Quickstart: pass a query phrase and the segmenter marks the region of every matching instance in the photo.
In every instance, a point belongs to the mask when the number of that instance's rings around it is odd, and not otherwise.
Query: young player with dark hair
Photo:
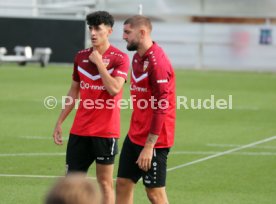
[[[115,199],[113,189],[113,177],[114,159],[117,152],[117,140],[120,135],[120,109],[116,104],[122,97],[122,88],[127,78],[127,74],[129,66],[128,56],[110,44],[108,39],[112,31],[112,27],[114,23],[114,19],[108,12],[102,11],[98,11],[87,15],[86,19],[90,32],[90,38],[92,43],[92,47],[78,52],[75,58],[74,63],[73,79],[67,96],[68,100],[57,121],[53,134],[54,142],[60,146],[62,143],[62,124],[69,114],[75,105],[76,99],[80,99],[80,101],[70,133],[69,141],[67,145],[66,160],[67,169],[68,173],[75,172],[86,172],[91,164],[96,161],[96,174],[103,196],[103,203],[108,204],[113,204]],[[109,105],[113,100],[113,107]]]

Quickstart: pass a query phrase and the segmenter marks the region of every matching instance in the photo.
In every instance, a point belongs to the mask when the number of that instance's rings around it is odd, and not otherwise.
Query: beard
[[[127,50],[130,51],[136,51],[138,48],[138,43],[136,42],[130,42],[127,46]]]

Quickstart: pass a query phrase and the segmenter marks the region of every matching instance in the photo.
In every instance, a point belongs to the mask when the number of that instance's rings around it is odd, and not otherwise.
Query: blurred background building
[[[87,13],[97,10],[106,10],[115,16],[116,21],[111,41],[115,45],[125,51],[125,43],[122,39],[123,21],[130,15],[138,14],[140,3],[143,7],[143,14],[149,16],[153,21],[153,39],[163,46],[176,68],[215,69],[244,70],[276,70],[276,36],[275,32],[276,14],[276,0],[159,0],[53,0],[0,0],[0,47],[8,47],[12,52],[12,46],[28,44],[32,46],[43,46],[52,47],[53,53],[52,62],[71,62],[77,50],[89,47],[90,43],[84,20]]]

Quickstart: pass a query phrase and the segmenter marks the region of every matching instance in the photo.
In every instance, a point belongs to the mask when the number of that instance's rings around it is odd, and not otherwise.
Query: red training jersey
[[[104,86],[97,68],[96,65],[89,60],[89,56],[93,50],[93,48],[89,48],[78,52],[75,58],[73,75],[72,76],[73,80],[80,83],[80,100],[77,112],[70,132],[80,136],[94,136],[108,138],[119,138],[120,134],[120,109],[117,104],[122,97],[122,90],[115,96],[110,95]],[[116,48],[110,45],[107,51],[102,55],[103,63],[108,67],[106,67],[111,76],[116,77],[123,77],[126,81],[129,64],[129,60],[127,55]]]
[[[137,52],[133,57],[131,79],[131,95],[133,103],[133,110],[130,127],[128,134],[131,141],[138,145],[144,146],[149,133],[155,134],[159,136],[154,148],[168,148],[172,146],[174,142],[175,118],[175,76],[173,68],[168,58],[162,49],[154,42],[153,44],[141,58]]]

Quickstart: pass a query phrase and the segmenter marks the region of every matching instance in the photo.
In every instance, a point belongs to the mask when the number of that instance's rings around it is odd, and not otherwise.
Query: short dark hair
[[[92,13],[91,13],[86,16],[86,20],[88,25],[91,26],[99,26],[101,24],[107,25],[111,27],[113,27],[114,23],[114,19],[113,16],[108,13],[109,12],[103,11],[97,11]]]
[[[141,15],[135,15],[125,20],[124,25],[129,24],[130,24],[131,27],[133,27],[146,26],[150,31],[152,30],[152,26],[151,21],[148,17]]]

